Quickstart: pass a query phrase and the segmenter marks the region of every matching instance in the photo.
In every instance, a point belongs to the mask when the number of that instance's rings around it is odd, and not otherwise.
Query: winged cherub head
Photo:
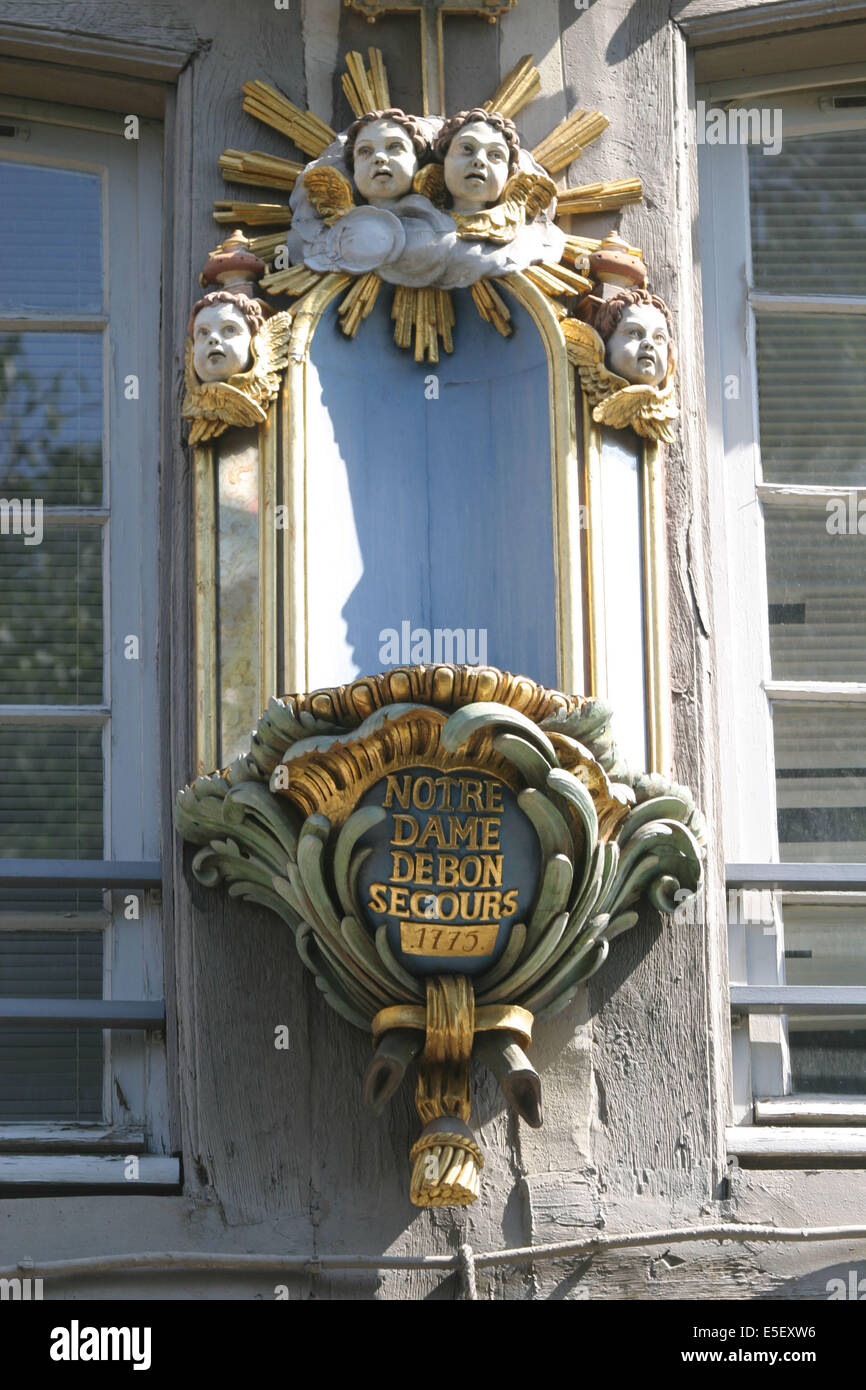
[[[635,385],[660,386],[673,372],[675,355],[672,318],[664,301],[642,289],[624,289],[601,303],[594,316],[593,325],[605,344],[605,362],[610,370]]]
[[[498,202],[509,176],[518,170],[520,143],[516,128],[511,120],[497,112],[490,112],[482,108],[473,108],[456,114],[444,121],[434,146],[434,157],[443,164],[444,183],[450,195],[453,211],[460,213],[473,213],[494,205]]]
[[[362,115],[348,128],[343,158],[358,191],[372,206],[384,205],[411,192],[414,174],[430,157],[429,142],[418,122],[399,108],[391,108],[381,111],[371,111]]]
[[[219,290],[207,294],[194,305],[190,321],[190,332],[193,342],[193,364],[196,375],[203,382],[223,381],[251,367],[251,339],[262,328],[270,307],[242,293]]]

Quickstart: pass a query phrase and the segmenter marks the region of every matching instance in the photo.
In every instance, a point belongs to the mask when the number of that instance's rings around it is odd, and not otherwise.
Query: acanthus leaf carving
[[[413,1155],[412,1199],[422,1205],[470,1202],[477,1194],[476,1179],[424,1188],[417,1156],[432,1147],[443,1153],[449,1124],[459,1118],[469,1153],[467,1068],[473,1047],[499,1077],[511,1102],[535,1125],[541,1117],[540,1080],[525,1055],[533,1025],[567,1008],[579,987],[604,964],[612,940],[635,924],[640,899],[668,913],[701,887],[705,842],[703,822],[689,791],[653,774],[632,773],[621,761],[610,734],[610,712],[604,704],[544,690],[525,678],[453,667],[415,667],[357,681],[348,687],[271,701],[257,728],[249,755],[182,790],[178,797],[177,828],[194,845],[193,871],[201,882],[270,908],[291,928],[299,954],[330,1007],[376,1040],[365,1095],[379,1109],[415,1058],[419,1058],[418,1108],[426,1127]],[[461,960],[443,948],[430,966],[373,908],[385,885],[369,882],[370,855],[378,852],[392,794],[408,807],[409,787],[432,789],[437,768],[443,789],[453,781],[472,808],[488,786],[488,802],[532,835],[536,888],[493,952],[480,945]],[[436,938],[447,936],[444,902],[460,895],[445,891],[432,918]],[[442,844],[444,816],[428,816],[424,834]],[[449,935],[479,939],[471,918]],[[455,818],[465,841],[475,820]],[[513,866],[497,864],[498,883],[506,882]],[[388,786],[384,806],[369,797]],[[516,799],[512,811],[500,801],[503,794]],[[499,699],[472,698],[493,691]]]

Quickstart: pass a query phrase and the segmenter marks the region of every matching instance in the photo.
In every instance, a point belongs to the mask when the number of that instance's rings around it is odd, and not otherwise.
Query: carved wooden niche
[[[466,1205],[477,1198],[484,1155],[471,1129],[471,1059],[484,1061],[525,1123],[542,1124],[541,1081],[527,1057],[534,1024],[558,1013],[606,958],[610,939],[635,925],[640,895],[667,912],[701,885],[704,826],[689,792],[667,781],[661,455],[675,416],[673,332],[668,308],[650,291],[641,253],[612,235],[599,242],[565,229],[561,220],[639,199],[637,179],[562,189],[555,180],[608,123],[598,111],[576,111],[530,152],[512,119],[540,86],[531,57],[523,59],[484,104],[455,114],[412,115],[391,105],[382,54],[371,48],[368,65],[350,53],[345,87],[357,119],[339,133],[262,81],[246,84],[244,109],[287,135],[308,163],[227,149],[219,162],[228,180],[291,191],[288,210],[282,203],[218,203],[217,220],[270,230],[230,236],[209,258],[189,328],[185,409],[195,450],[199,772],[178,797],[177,829],[199,848],[191,867],[201,882],[266,906],[284,920],[327,1003],[374,1041],[364,1098],[379,1110],[414,1067],[421,1133],[411,1148],[410,1198],[418,1205]],[[608,696],[620,707],[620,751],[612,740]]]
[[[227,181],[291,193],[289,203],[224,201],[214,205],[218,222],[247,224],[211,253],[189,329],[185,410],[195,450],[199,771],[231,761],[271,694],[339,683],[398,662],[468,660],[520,671],[564,689],[589,689],[616,704],[624,749],[638,765],[665,769],[668,762],[660,444],[672,435],[675,359],[669,313],[649,289],[641,254],[612,235],[602,242],[571,231],[579,215],[619,207],[642,197],[637,178],[563,189],[561,173],[608,124],[599,111],[576,111],[530,151],[522,146],[513,119],[539,88],[531,56],[522,60],[482,106],[451,116],[411,116],[391,106],[382,54],[371,47],[368,62],[350,53],[344,87],[358,119],[339,133],[261,80],[244,85],[244,110],[285,134],[309,162],[226,149],[219,162]]]

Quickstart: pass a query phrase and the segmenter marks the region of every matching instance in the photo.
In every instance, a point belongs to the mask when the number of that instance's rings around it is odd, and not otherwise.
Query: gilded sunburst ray
[[[266,262],[266,273],[259,283],[267,292],[300,300],[324,280],[340,272],[313,270],[302,264],[287,266],[279,254],[292,223],[290,208],[281,202],[226,199],[213,203],[217,223],[269,229],[250,240],[250,247]],[[449,290],[396,285],[391,312],[397,345],[412,350],[417,361],[438,362],[439,348],[452,352],[453,301]],[[316,159],[337,137],[337,131],[309,110],[303,110],[268,83],[258,80],[244,84],[243,110],[284,136],[310,159]],[[591,281],[585,277],[589,255],[602,244],[597,239],[579,236],[564,226],[565,242],[561,262],[541,260],[523,272],[545,294],[558,318],[567,317],[567,302],[591,289]],[[557,124],[530,152],[553,181],[607,128],[608,120],[600,111],[579,109]],[[225,149],[219,159],[219,169],[226,182],[289,193],[305,169],[303,162],[255,151]],[[642,200],[641,180],[631,175],[622,179],[555,188],[557,220],[619,209]],[[361,53],[348,53],[341,85],[355,117],[391,106],[388,77],[381,49],[369,47],[366,66]],[[482,106],[511,119],[540,93],[540,75],[531,55],[523,56]],[[373,307],[383,282],[374,272],[359,273],[337,308],[341,331],[353,338]],[[472,299],[480,316],[505,337],[512,333],[511,313],[491,278],[483,277],[471,287]]]

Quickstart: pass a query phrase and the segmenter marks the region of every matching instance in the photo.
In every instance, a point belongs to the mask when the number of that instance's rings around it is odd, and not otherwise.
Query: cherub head
[[[411,192],[414,176],[420,165],[428,160],[430,155],[429,142],[419,123],[399,108],[366,112],[348,128],[343,158],[361,196],[374,205],[384,205]]]
[[[673,327],[670,313],[663,300],[643,289],[623,289],[601,303],[593,319],[593,325],[606,344],[605,362],[609,369],[633,384],[660,386],[673,369],[675,351],[672,335]]]
[[[245,294],[221,290],[208,293],[194,305],[190,320],[189,331],[193,341],[193,365],[198,378],[204,382],[224,381],[236,374],[246,371],[251,365],[251,344],[253,336],[263,327],[269,307]]]
[[[499,201],[508,177],[518,169],[520,143],[516,128],[511,120],[497,112],[489,112],[481,107],[456,113],[445,121],[434,144],[434,157],[443,163],[444,182],[450,195],[454,212],[472,213],[494,205]]]

